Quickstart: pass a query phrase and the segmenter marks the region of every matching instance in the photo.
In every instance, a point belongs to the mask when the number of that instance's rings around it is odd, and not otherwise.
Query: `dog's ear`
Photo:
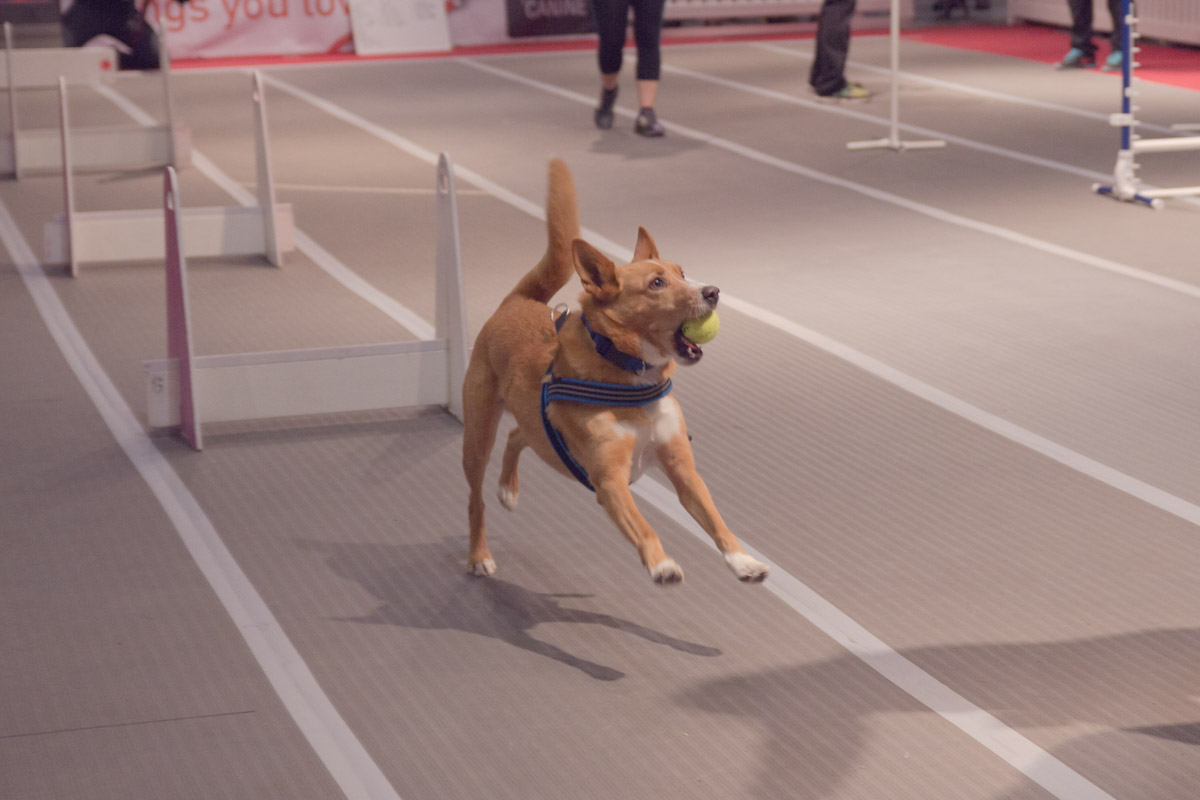
[[[635,248],[633,261],[639,261],[659,258],[655,242],[648,232],[644,227],[639,226],[637,242]]]
[[[597,302],[606,303],[618,294],[619,288],[614,263],[595,248],[581,239],[575,239],[572,244],[576,270],[581,278],[584,288]]]

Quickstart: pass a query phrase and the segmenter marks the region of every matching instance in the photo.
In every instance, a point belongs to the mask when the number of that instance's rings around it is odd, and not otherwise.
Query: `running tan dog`
[[[654,240],[640,227],[633,262],[620,268],[580,238],[574,182],[564,162],[551,160],[547,205],[548,249],[539,263],[520,281],[481,330],[472,352],[463,387],[465,425],[463,463],[469,487],[470,548],[467,571],[485,577],[497,569],[486,542],[482,483],[502,412],[507,408],[519,423],[509,436],[502,463],[498,498],[507,509],[515,508],[518,495],[517,458],[529,446],[546,462],[589,487],[623,535],[633,544],[655,583],[672,586],[683,581],[683,570],[665,552],[659,538],[637,509],[629,487],[653,453],[670,478],[684,507],[711,536],[735,575],[744,582],[762,582],[768,567],[746,554],[715,508],[708,489],[696,471],[685,423],[668,381],[677,361],[692,365],[701,359],[701,349],[682,335],[681,324],[711,311],[718,303],[718,288],[688,283],[678,265],[659,259]],[[547,303],[576,271],[583,283],[582,313],[553,314]]]

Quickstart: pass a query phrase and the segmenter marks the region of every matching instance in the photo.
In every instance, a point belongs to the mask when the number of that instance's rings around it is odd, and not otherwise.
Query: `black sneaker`
[[[641,108],[637,117],[634,129],[637,134],[647,137],[661,137],[665,135],[665,131],[663,127],[657,120],[654,110],[651,108]]]
[[[594,118],[597,128],[605,130],[611,129],[614,121],[613,107],[619,90],[615,88],[610,90],[602,89],[602,92],[599,107],[595,109]]]

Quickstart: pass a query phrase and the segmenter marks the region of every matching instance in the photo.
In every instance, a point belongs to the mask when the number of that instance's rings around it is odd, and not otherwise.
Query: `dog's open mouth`
[[[699,346],[690,340],[682,333],[682,326],[675,332],[674,337],[677,355],[682,362],[686,364],[693,364],[699,361],[703,354],[703,352]]]

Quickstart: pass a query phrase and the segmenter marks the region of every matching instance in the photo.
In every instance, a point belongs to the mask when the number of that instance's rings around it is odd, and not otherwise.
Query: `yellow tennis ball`
[[[696,344],[704,344],[715,338],[719,329],[719,319],[714,309],[703,316],[685,321],[682,326],[682,332],[685,337]]]

